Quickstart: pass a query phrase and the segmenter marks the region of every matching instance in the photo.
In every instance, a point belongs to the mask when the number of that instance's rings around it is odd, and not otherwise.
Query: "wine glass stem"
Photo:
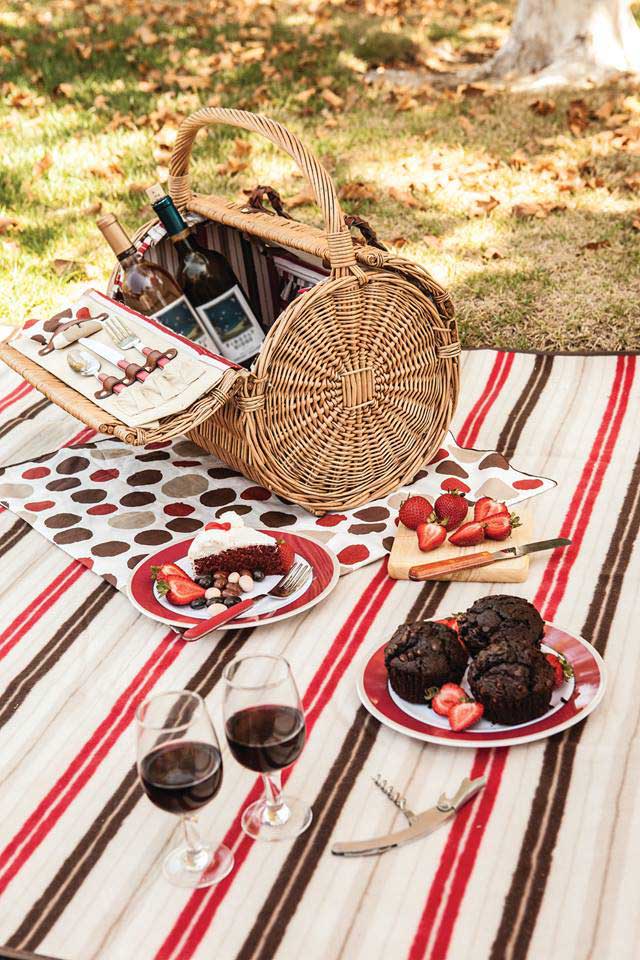
[[[263,774],[266,806],[265,811],[265,820],[270,824],[276,826],[286,822],[289,816],[289,810],[286,805],[282,796],[281,777],[281,771],[277,771],[267,774]]]
[[[187,868],[194,870],[201,870],[205,866],[209,856],[203,846],[197,826],[196,817],[186,816],[181,817],[186,846],[185,856],[184,857]]]

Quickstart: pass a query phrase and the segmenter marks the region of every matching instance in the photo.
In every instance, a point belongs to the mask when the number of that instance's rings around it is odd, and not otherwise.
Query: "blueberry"
[[[255,582],[262,582],[265,578],[265,574],[261,569],[257,569],[253,571],[253,578]]]
[[[195,581],[198,585],[205,589],[207,589],[212,586],[213,581],[213,577],[209,574],[204,574],[204,575],[197,577]]]
[[[206,605],[206,601],[204,597],[200,597],[195,599],[190,602],[190,607],[194,609],[198,609],[202,608]]]
[[[226,597],[221,600],[227,608],[229,608],[235,605],[240,602],[241,602],[241,598],[236,596],[229,596],[231,597]]]

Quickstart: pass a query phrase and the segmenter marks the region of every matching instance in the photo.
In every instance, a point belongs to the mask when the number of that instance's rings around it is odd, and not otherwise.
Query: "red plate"
[[[291,617],[309,609],[327,596],[335,586],[339,578],[340,568],[337,559],[331,551],[315,540],[296,534],[279,531],[261,530],[275,539],[282,539],[290,545],[298,558],[303,560],[312,568],[313,577],[307,589],[300,596],[295,596],[289,601],[279,601],[276,609],[255,615],[249,610],[245,616],[229,621],[218,629],[223,630],[258,626]],[[189,607],[165,607],[156,598],[151,577],[151,567],[165,563],[176,563],[184,558],[194,538],[179,541],[147,558],[136,568],[128,585],[128,594],[133,604],[143,613],[161,622],[173,625],[190,626],[202,622],[203,614],[197,617],[189,614]],[[275,584],[277,578],[272,578]]]
[[[387,726],[399,732],[424,741],[452,746],[480,748],[517,745],[548,737],[585,719],[598,705],[605,692],[605,673],[603,660],[595,649],[585,640],[570,634],[555,625],[546,624],[544,646],[563,654],[574,669],[574,679],[555,692],[550,709],[545,715],[527,723],[512,727],[481,721],[477,725],[457,734],[450,729],[446,718],[439,717],[429,707],[411,704],[400,699],[389,687],[384,661],[384,644],[369,656],[358,682],[358,694],[363,704],[369,712]]]

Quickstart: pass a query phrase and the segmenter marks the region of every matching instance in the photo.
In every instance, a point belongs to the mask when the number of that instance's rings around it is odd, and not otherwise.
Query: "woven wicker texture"
[[[450,297],[421,266],[370,246],[353,244],[330,176],[299,140],[276,121],[241,111],[205,107],[182,121],[171,162],[170,191],[178,204],[232,230],[241,230],[265,241],[317,256],[331,264],[331,276],[292,302],[269,330],[252,373],[234,370],[216,390],[178,418],[150,433],[105,420],[104,414],[73,391],[53,387],[40,367],[21,373],[51,398],[87,423],[136,444],[184,433],[235,469],[281,496],[318,513],[364,504],[409,481],[438,448],[451,419],[458,396],[460,347]],[[214,123],[226,123],[262,134],[294,157],[310,184],[324,218],[324,230],[216,197],[192,194],[189,170],[191,147],[199,129]],[[17,370],[15,352],[4,345],[0,355]],[[117,269],[110,280],[109,293],[117,276]]]

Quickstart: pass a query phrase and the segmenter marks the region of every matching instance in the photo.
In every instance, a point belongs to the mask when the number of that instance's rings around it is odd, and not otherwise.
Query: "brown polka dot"
[[[483,455],[482,451],[457,447],[454,447],[451,454],[453,456],[458,460],[464,463],[471,463],[479,461]]]
[[[134,569],[139,563],[146,559],[147,554],[142,554],[144,555],[139,555],[132,557],[127,560],[127,565],[130,569]]]
[[[115,468],[111,468],[107,469],[102,469],[95,471],[90,474],[90,481],[97,483],[105,483],[112,479],[118,478],[119,474],[119,470]]]
[[[105,499],[107,495],[106,491],[98,489],[87,489],[78,491],[75,493],[71,494],[71,498],[74,502],[91,504],[100,502]]]
[[[247,500],[252,500],[265,501],[271,498],[271,492],[266,488],[258,486],[251,486],[242,491],[241,498]]]
[[[508,468],[509,464],[505,457],[501,454],[497,452],[492,452],[483,459],[479,465],[478,469],[482,470],[494,467],[495,468],[505,469]]]
[[[151,442],[145,445],[145,449],[149,450],[153,450],[165,448],[171,446],[171,440],[164,440],[162,441]]]
[[[40,479],[50,474],[50,469],[45,467],[37,467],[33,468],[30,468],[24,471],[22,475],[23,479],[29,480]]]
[[[348,527],[348,532],[354,535],[364,535],[370,533],[376,533],[384,531],[386,528],[386,523],[372,523],[368,524],[364,523],[362,524],[353,524]]]
[[[24,498],[30,495],[34,490],[33,486],[29,484],[16,484],[7,483],[3,484],[0,484],[0,496],[20,498]]]
[[[224,507],[216,511],[215,514],[217,519],[223,518],[226,513],[234,513],[240,516],[243,516],[251,513],[251,507],[244,505],[235,505],[231,507]]]
[[[102,575],[102,578],[113,587],[117,588],[118,583],[117,578],[112,574],[108,573]]]
[[[138,507],[147,505],[154,502],[157,499],[153,493],[140,491],[125,494],[120,500],[120,504],[126,507]]]
[[[489,496],[495,499],[503,501],[513,496],[513,490],[499,478],[490,478],[475,491],[476,498],[479,499],[485,496]]]
[[[428,472],[425,470],[420,470],[413,478],[409,483],[414,484],[420,480],[428,476]]]
[[[462,478],[468,478],[468,473],[463,467],[452,460],[447,460],[440,463],[436,468],[436,473]]]
[[[162,479],[162,473],[158,470],[149,469],[132,474],[127,479],[127,483],[132,486],[144,486],[154,484],[160,482]]]
[[[166,542],[172,539],[171,535],[168,531],[155,529],[142,532],[136,535],[134,539],[137,544],[146,545],[156,546]]]
[[[214,479],[229,479],[229,478],[241,476],[241,474],[229,468],[223,467],[218,468],[210,468],[207,472],[210,477]]]
[[[296,522],[296,517],[293,515],[277,511],[268,511],[260,515],[261,521],[268,527],[282,527],[291,525]]]
[[[119,555],[125,552],[129,549],[129,545],[127,543],[120,541],[108,541],[103,543],[97,544],[92,547],[91,551],[95,556],[104,557],[111,557]]]
[[[188,516],[194,512],[195,508],[193,505],[178,502],[168,504],[163,507],[163,512],[167,515],[173,517],[181,517]]]
[[[201,457],[205,451],[190,440],[179,440],[173,444],[173,452],[182,457]]]
[[[204,492],[208,488],[209,484],[205,477],[195,474],[180,474],[163,484],[162,491],[167,497],[176,498],[181,498],[195,496]]]
[[[230,488],[221,488],[210,490],[200,497],[200,502],[207,507],[216,507],[233,502],[236,497],[235,491]]]
[[[391,552],[393,545],[394,541],[394,537],[385,537],[382,541],[383,546],[386,551]]]
[[[106,447],[103,443],[97,448],[94,455],[94,459],[99,459],[108,460],[129,457],[131,454],[131,449],[126,446],[115,446],[111,448]]]
[[[393,509],[399,509],[403,501],[408,498],[408,494],[402,493],[396,493],[391,496],[387,501],[389,507]]]
[[[388,509],[385,507],[375,506],[356,511],[354,515],[358,519],[369,522],[374,522],[388,519],[390,514]]]
[[[54,529],[63,529],[74,525],[80,521],[81,517],[77,515],[66,513],[61,513],[48,518],[44,522],[46,527]]]
[[[91,539],[93,535],[92,531],[82,528],[76,528],[74,529],[64,530],[54,535],[53,541],[58,544],[69,544],[86,540]]]
[[[118,529],[140,529],[149,526],[155,522],[156,518],[154,513],[150,511],[131,511],[133,512],[122,513],[110,517],[108,521],[108,526]]]
[[[202,521],[190,518],[176,518],[166,523],[167,528],[175,532],[186,533],[194,532],[202,527],[203,525]]]
[[[167,451],[152,451],[136,456],[136,459],[142,462],[150,462],[166,460],[170,459],[171,454]]]
[[[52,481],[46,485],[48,490],[60,492],[75,488],[81,484],[80,478],[61,478]]]
[[[65,459],[59,463],[56,469],[58,473],[65,475],[75,474],[83,471],[89,466],[90,462],[86,457],[74,456]]]

